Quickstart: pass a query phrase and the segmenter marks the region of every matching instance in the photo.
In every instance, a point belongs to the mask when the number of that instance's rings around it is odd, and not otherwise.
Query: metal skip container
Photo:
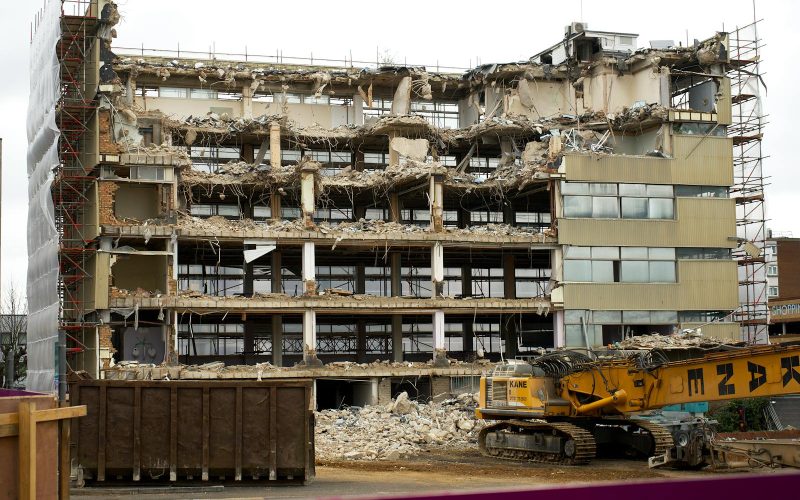
[[[286,481],[306,483],[314,477],[314,419],[311,403],[313,385],[310,379],[259,381],[246,380],[146,381],[82,380],[70,385],[70,404],[88,406],[88,414],[73,424],[72,439],[75,461],[86,483],[119,481],[150,482],[203,481]]]

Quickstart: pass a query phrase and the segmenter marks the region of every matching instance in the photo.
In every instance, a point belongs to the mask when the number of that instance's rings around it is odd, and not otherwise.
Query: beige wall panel
[[[663,184],[706,185],[729,186],[733,183],[732,162],[732,140],[727,137],[673,136],[674,159],[639,156],[572,154],[565,155],[562,167],[568,181],[619,182]]]
[[[682,323],[680,328],[700,328],[704,337],[716,338],[716,339],[737,341],[741,339],[740,327],[738,323],[722,322],[710,323],[712,324],[700,323]]]
[[[730,125],[732,122],[732,108],[730,79],[727,76],[720,79],[720,91],[721,95],[718,99],[716,105],[718,123],[721,125]]]
[[[514,96],[509,102],[508,115],[525,116],[533,120],[538,120],[542,118],[565,113],[574,114],[574,107],[569,103],[573,96],[569,83],[560,81],[546,81],[533,80],[527,82],[533,101],[531,110],[522,105],[518,96]],[[494,106],[486,105],[486,113],[490,113]],[[502,109],[498,109],[497,115],[501,114]]]
[[[678,282],[673,284],[627,283],[564,283],[564,309],[623,310],[734,310],[738,305],[738,289],[736,263],[732,261],[678,261]]]
[[[637,101],[643,101],[648,104],[660,104],[660,78],[663,76],[648,67],[636,73],[619,76],[615,73],[609,72],[588,76],[584,80],[584,106],[589,109],[609,113],[621,112],[624,107],[630,107]]]
[[[733,199],[723,198],[676,198],[676,220],[594,219],[558,219],[558,236],[560,244],[587,246],[642,246],[683,247],[716,247],[735,248],[736,242],[728,238],[736,236],[735,215],[735,203]]]

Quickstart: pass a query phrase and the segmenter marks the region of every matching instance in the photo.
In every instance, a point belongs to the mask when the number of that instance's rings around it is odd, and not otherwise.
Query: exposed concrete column
[[[307,241],[303,243],[302,252],[302,278],[304,285],[304,295],[316,295],[315,266],[315,243]]]
[[[366,362],[367,341],[366,338],[366,324],[365,320],[360,318],[356,322],[357,346],[357,352],[356,354],[358,363],[362,363]]]
[[[366,214],[367,210],[366,206],[360,205],[356,206],[353,206],[353,221],[357,221],[363,218],[366,218]]]
[[[242,161],[249,163],[253,163],[255,160],[254,152],[254,148],[253,144],[246,143],[242,145],[241,151],[241,155],[240,157]]]
[[[399,195],[395,190],[389,194],[389,220],[392,222],[401,223],[402,219],[401,209],[402,211]]]
[[[443,247],[441,243],[437,241],[434,244],[431,251],[431,268],[432,290],[432,298],[439,298],[443,296],[444,278],[443,253]]]
[[[474,327],[472,319],[469,319],[462,322],[462,349],[464,353],[472,353],[474,350]],[[461,293],[462,297],[471,297],[473,292],[472,273],[472,268],[469,266],[462,266],[461,271],[461,275],[462,289]]]
[[[391,132],[389,135],[389,159],[388,163],[390,166],[399,165],[400,163],[400,156],[399,152],[395,149],[391,147],[393,141],[395,137],[401,137],[395,132]]]
[[[509,299],[516,299],[516,288],[515,265],[515,258],[513,254],[508,253],[503,255],[503,268],[504,290],[504,298]]]
[[[253,320],[247,320],[247,313],[242,313],[242,320],[244,324],[243,346],[244,354],[244,364],[250,364],[250,358],[255,355],[255,347],[254,334],[255,326]]]
[[[305,227],[310,229],[314,227],[314,223],[313,219],[315,208],[315,176],[319,169],[317,163],[304,163],[301,167],[300,171],[301,183],[301,206]]]
[[[396,314],[392,314],[391,319],[392,355],[393,362],[403,362],[403,346],[402,315]],[[394,251],[390,253],[390,278],[391,296],[398,297],[402,295],[401,271],[401,256],[400,252]]]
[[[353,104],[352,108],[353,112],[353,117],[351,123],[355,125],[359,126],[364,124],[364,111],[363,113],[364,102],[363,98],[359,94],[355,94],[353,97]]]
[[[271,219],[274,223],[281,220],[281,202],[282,196],[278,191],[273,191],[270,198]]]
[[[271,318],[271,329],[272,351],[272,364],[279,367],[282,366],[283,342],[283,327],[282,316],[279,314],[273,314]]]
[[[557,348],[566,346],[566,340],[564,324],[564,313],[563,309],[558,311],[554,311],[553,315],[554,337],[554,346]]]
[[[356,150],[352,155],[353,169],[357,171],[363,171],[365,165],[364,156],[364,152],[360,150]]]
[[[308,309],[304,311],[303,318],[303,363],[307,365],[320,365],[322,364],[317,357],[316,350],[316,312],[312,309]]]
[[[446,356],[445,339],[445,318],[443,310],[436,310],[433,314],[433,354],[434,366],[445,366],[449,364]]]
[[[355,265],[354,274],[354,294],[365,294],[365,283],[366,279],[365,274],[365,267],[363,263],[359,263]]]
[[[412,79],[409,75],[401,79],[395,92],[392,103],[391,112],[392,115],[408,115],[410,112],[411,101]]]
[[[246,85],[242,87],[242,117],[245,119],[253,119],[253,100],[252,102],[253,90],[250,85]]]
[[[506,341],[506,355],[510,358],[516,357],[518,351],[517,340],[517,327],[515,315],[503,315],[501,321],[501,333]],[[515,263],[514,254],[503,254],[504,299],[516,299],[516,294]]]
[[[441,232],[444,230],[443,215],[443,186],[444,176],[441,174],[435,174],[430,177],[430,186],[429,191],[430,207],[431,227],[434,232]]]
[[[279,168],[281,165],[281,131],[280,126],[276,121],[270,124],[270,164],[272,168]]]
[[[391,327],[392,349],[392,360],[395,362],[403,362],[403,340],[402,319],[402,315],[395,314],[391,316]]]

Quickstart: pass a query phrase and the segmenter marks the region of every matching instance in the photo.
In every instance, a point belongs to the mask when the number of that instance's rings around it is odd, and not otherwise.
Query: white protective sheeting
[[[28,152],[27,158],[29,198],[27,243],[28,253],[27,290],[28,314],[27,345],[28,364],[27,375],[27,388],[34,391],[55,392],[56,346],[59,325],[58,266],[58,252],[59,238],[55,223],[53,202],[50,188],[53,181],[53,170],[59,165],[58,142],[60,133],[56,124],[56,104],[59,98],[59,63],[56,53],[56,46],[61,34],[60,24],[61,2],[57,0],[50,0],[43,10],[42,17],[30,48],[30,90],[27,120]]]

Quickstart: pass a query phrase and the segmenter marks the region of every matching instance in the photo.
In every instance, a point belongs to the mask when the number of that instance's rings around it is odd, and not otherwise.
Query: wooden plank
[[[243,412],[243,390],[242,386],[236,386],[235,431],[235,449],[234,453],[235,459],[235,481],[242,481],[242,450],[243,428],[243,421],[244,417]]]
[[[178,408],[177,385],[173,384],[170,389],[170,458],[169,462],[170,466],[170,481],[174,482],[177,481],[177,445],[178,423]]]
[[[24,402],[20,402],[18,407],[19,423],[19,436],[18,440],[19,464],[19,474],[18,495],[21,500],[36,500],[36,464],[37,460],[36,453],[36,422],[32,415],[34,407],[34,403]]]
[[[207,385],[203,387],[203,397],[202,406],[203,410],[202,431],[202,481],[208,481],[209,469],[209,451],[210,429],[210,389]]]
[[[270,387],[269,406],[269,412],[268,416],[269,420],[268,428],[269,450],[269,480],[277,480],[277,402],[277,387]]]
[[[5,437],[10,437],[18,435],[18,424],[4,424],[0,426],[0,438]]]
[[[107,399],[107,386],[101,384],[100,389],[98,420],[98,444],[97,481],[105,481],[106,453],[106,421]]]
[[[67,500],[70,496],[71,455],[70,440],[71,423],[70,419],[62,419],[59,423],[59,429],[60,433],[59,440],[59,486],[58,491],[60,500]]]
[[[142,387],[138,385],[134,387],[134,408],[133,431],[133,473],[132,475],[133,481],[140,481],[141,473],[141,407],[142,403],[141,392]]]

